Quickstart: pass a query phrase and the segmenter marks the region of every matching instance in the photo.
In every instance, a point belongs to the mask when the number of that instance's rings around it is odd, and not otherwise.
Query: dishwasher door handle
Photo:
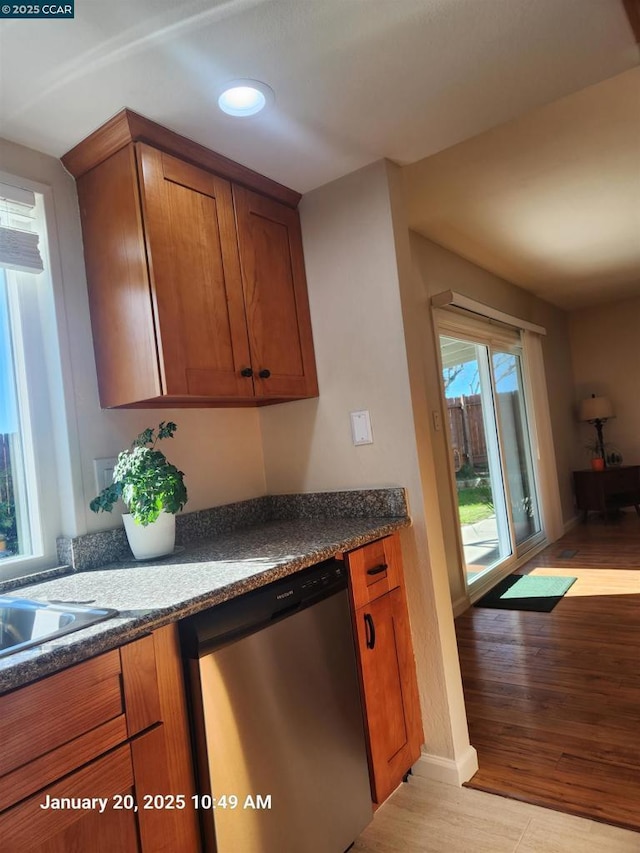
[[[365,613],[364,615],[366,639],[366,647],[371,650],[374,649],[376,640],[376,634],[374,621],[370,613]]]
[[[284,617],[292,615],[301,608],[302,601],[297,601],[279,610],[273,612],[271,616],[271,621],[279,620]]]

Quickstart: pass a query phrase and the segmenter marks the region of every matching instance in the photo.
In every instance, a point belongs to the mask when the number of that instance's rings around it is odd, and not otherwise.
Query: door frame
[[[432,308],[432,317],[437,363],[443,426],[447,451],[447,463],[452,502],[455,512],[454,524],[459,566],[470,603],[474,603],[501,580],[527,561],[553,541],[548,534],[547,521],[551,513],[543,507],[543,495],[541,470],[543,457],[541,453],[538,428],[541,418],[548,417],[548,404],[541,413],[537,406],[540,387],[547,387],[542,374],[542,386],[539,379],[534,383],[527,354],[526,335],[533,334],[495,321],[487,317],[470,316],[466,311],[454,308]],[[457,487],[453,462],[453,449],[446,404],[440,338],[442,334],[454,336],[488,347],[490,353],[492,345],[517,347],[521,351],[525,406],[533,466],[533,476],[536,490],[541,531],[531,537],[531,545],[518,555],[514,542],[512,554],[503,560],[495,569],[483,574],[472,589],[469,584],[460,522],[458,512]],[[500,415],[495,399],[495,383],[491,377],[491,397],[499,432],[501,432]],[[501,468],[504,472],[503,446],[500,440],[498,444]],[[507,511],[511,525],[511,508],[507,505]]]

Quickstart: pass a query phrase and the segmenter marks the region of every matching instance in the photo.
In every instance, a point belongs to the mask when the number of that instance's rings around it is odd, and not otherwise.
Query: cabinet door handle
[[[259,377],[263,379],[266,379],[270,377],[271,373],[269,369],[263,369],[259,371]]]
[[[366,637],[366,647],[370,649],[374,649],[376,640],[376,636],[375,625],[371,614],[365,612],[364,616]]]
[[[373,576],[381,573],[386,571],[388,567],[387,564],[381,564],[367,570],[367,575]]]
[[[243,377],[252,377],[253,375],[253,371],[251,367],[245,367],[240,371],[240,375]]]

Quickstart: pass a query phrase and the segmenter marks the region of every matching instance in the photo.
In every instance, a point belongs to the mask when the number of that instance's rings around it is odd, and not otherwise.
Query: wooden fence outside
[[[475,472],[486,472],[488,467],[487,446],[483,419],[481,394],[447,399],[449,427],[456,473],[467,463]],[[513,458],[517,460],[525,460],[525,453],[523,445],[524,427],[521,414],[518,391],[499,393],[499,404],[508,447],[512,447]]]
[[[447,398],[449,427],[454,458],[454,466],[457,473],[465,463],[475,469],[487,469],[487,449],[482,410],[481,394],[451,398]]]

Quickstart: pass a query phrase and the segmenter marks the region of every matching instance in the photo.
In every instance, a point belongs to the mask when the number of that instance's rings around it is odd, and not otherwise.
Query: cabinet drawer
[[[400,585],[401,581],[400,573],[401,565],[398,540],[396,536],[391,536],[371,543],[348,553],[347,558],[352,605],[356,609],[387,593]]]
[[[160,720],[161,713],[157,682],[154,637],[148,636],[0,697],[0,741],[3,745],[0,755],[0,811],[22,798],[31,794],[83,763],[91,760]]]
[[[114,650],[0,697],[0,741],[3,745],[0,755],[0,777],[83,735],[124,712],[120,675],[121,668],[119,651]]]
[[[130,746],[126,744],[113,752],[90,764],[0,815],[0,835],[4,853],[22,853],[27,850],[54,853],[87,850],[103,853],[114,851],[138,851],[139,847],[136,815],[132,809],[113,807],[118,805],[117,795],[134,797],[134,778]],[[41,806],[63,799],[74,798],[81,807],[53,808],[46,809]],[[91,807],[88,798],[102,798],[102,805],[96,804]]]
[[[17,803],[45,788],[79,767],[86,764],[127,740],[127,729],[125,715],[120,715],[56,749],[44,754],[9,773],[0,777],[0,813]]]

